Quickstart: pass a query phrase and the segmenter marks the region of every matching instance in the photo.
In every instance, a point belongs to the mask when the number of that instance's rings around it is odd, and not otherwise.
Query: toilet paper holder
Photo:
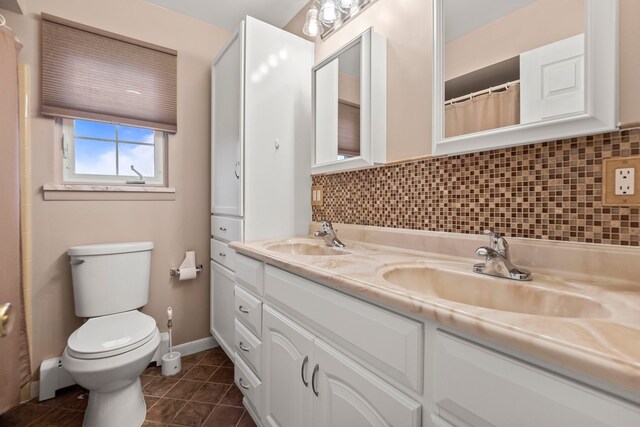
[[[180,269],[178,268],[170,268],[170,276],[173,276],[180,277]],[[203,266],[204,265],[200,264],[196,266],[196,273],[199,273],[203,271]]]

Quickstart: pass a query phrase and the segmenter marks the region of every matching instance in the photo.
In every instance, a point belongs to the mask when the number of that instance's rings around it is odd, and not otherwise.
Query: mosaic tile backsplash
[[[397,228],[478,234],[489,228],[514,237],[633,246],[640,246],[640,207],[602,207],[602,160],[611,157],[640,155],[640,127],[616,132],[456,156],[425,158],[357,171],[313,176],[313,185],[324,186],[324,202],[322,206],[313,206],[313,219],[353,224]]]

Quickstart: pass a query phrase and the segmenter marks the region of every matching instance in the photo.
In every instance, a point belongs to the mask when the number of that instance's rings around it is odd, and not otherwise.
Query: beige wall
[[[447,43],[445,53],[445,80],[451,79],[516,56],[522,53],[584,32],[584,0],[539,0],[502,18]]]
[[[210,63],[229,36],[229,32],[154,6],[142,0],[29,0],[25,17],[2,11],[24,45],[20,60],[31,65],[32,125],[33,168],[32,185],[33,276],[32,291],[33,366],[36,371],[42,360],[60,355],[70,334],[82,321],[74,316],[72,287],[66,249],[71,246],[90,243],[151,240],[155,243],[152,259],[151,289],[149,303],[142,311],[155,317],[161,330],[166,330],[166,307],[170,305],[174,308],[174,342],[178,344],[210,336],[209,329],[209,277],[210,143]],[[39,115],[39,12],[45,12],[89,25],[178,50],[178,134],[170,137],[167,150],[169,186],[176,188],[175,201],[43,201],[41,185],[56,182],[60,177],[60,143],[54,139],[54,121]],[[169,268],[180,264],[186,250],[196,250],[198,262],[205,264],[205,272],[193,281],[178,282],[169,278]]]
[[[431,154],[431,103],[432,55],[432,0],[379,0],[360,15],[325,41],[316,40],[316,63],[371,26],[378,32],[386,36],[388,41],[388,160],[392,161]],[[640,102],[638,96],[640,85],[637,74],[640,69],[640,27],[636,24],[640,12],[640,0],[620,0],[620,93],[621,119],[623,123],[640,121]],[[284,28],[300,35],[306,8]]]

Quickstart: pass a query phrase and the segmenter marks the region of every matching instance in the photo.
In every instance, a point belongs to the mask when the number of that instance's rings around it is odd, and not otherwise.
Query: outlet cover
[[[323,186],[312,186],[312,206],[322,206],[323,204]]]
[[[603,206],[640,206],[640,191],[637,191],[638,187],[638,176],[640,176],[640,156],[627,157],[611,158],[603,160]],[[628,194],[618,194],[626,192]]]

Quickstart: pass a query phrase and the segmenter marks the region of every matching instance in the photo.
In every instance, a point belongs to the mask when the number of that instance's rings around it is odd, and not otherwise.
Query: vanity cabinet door
[[[311,386],[314,394],[313,419],[313,427],[364,426],[390,426],[417,427],[421,425],[421,405],[345,356],[322,341],[316,338],[314,349],[315,362],[312,372]]]
[[[313,335],[266,305],[263,311],[263,417],[264,425],[269,426],[297,427],[310,425],[310,419],[312,412],[312,398],[310,381],[312,370]]]
[[[211,274],[210,305],[211,309],[210,318],[211,325],[210,326],[211,332],[214,337],[222,347],[230,358],[234,355],[233,347],[235,336],[234,313],[234,290],[235,282],[233,272],[213,261],[211,263]]]

